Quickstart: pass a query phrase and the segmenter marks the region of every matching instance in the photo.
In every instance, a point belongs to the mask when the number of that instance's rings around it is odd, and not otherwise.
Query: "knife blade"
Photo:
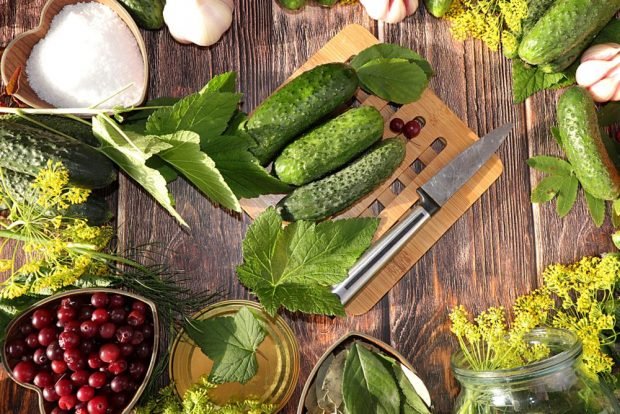
[[[400,221],[363,254],[349,271],[346,279],[338,285],[334,286],[332,290],[340,299],[343,305],[347,304],[367,282],[393,258],[422,226],[483,166],[498,149],[512,130],[513,125],[509,123],[494,130],[478,140],[462,152],[417,190],[420,199]]]

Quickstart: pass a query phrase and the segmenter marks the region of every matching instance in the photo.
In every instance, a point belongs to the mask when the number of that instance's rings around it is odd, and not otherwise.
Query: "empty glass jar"
[[[457,414],[486,414],[509,413],[546,414],[607,414],[620,413],[620,407],[616,399],[604,383],[592,378],[585,373],[581,358],[582,352],[581,343],[573,333],[563,330],[548,328],[540,328],[532,331],[526,339],[530,344],[539,343],[547,345],[551,351],[551,357],[529,365],[512,369],[482,372],[468,369],[462,353],[458,352],[452,356],[452,369],[456,378],[461,383],[461,392],[458,397],[453,412]]]

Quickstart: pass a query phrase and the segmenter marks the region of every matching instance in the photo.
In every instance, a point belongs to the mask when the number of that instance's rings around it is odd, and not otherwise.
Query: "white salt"
[[[112,108],[116,106],[131,106],[138,103],[143,92],[144,84],[143,59],[136,40],[127,26],[113,10],[103,4],[95,2],[88,2],[65,6],[54,18],[47,35],[35,45],[27,62],[26,69],[29,83],[36,94],[41,98],[56,107],[65,108],[86,108],[100,104],[97,108]]]

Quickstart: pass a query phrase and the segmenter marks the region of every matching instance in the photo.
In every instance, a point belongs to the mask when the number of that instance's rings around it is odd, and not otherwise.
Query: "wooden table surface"
[[[450,373],[449,357],[455,346],[447,320],[448,310],[458,302],[476,311],[498,304],[510,305],[515,297],[537,286],[541,270],[552,262],[571,261],[583,255],[600,253],[611,248],[609,222],[600,230],[591,223],[582,197],[566,219],[557,219],[553,205],[533,205],[528,201],[531,188],[541,177],[528,169],[524,160],[535,154],[559,154],[559,149],[548,131],[554,122],[557,93],[541,93],[520,106],[512,103],[510,62],[478,42],[456,42],[450,36],[448,22],[432,18],[423,8],[400,24],[388,25],[368,19],[360,5],[329,10],[311,6],[300,13],[286,13],[271,0],[235,0],[236,8],[232,29],[211,49],[178,45],[165,30],[144,33],[150,58],[150,96],[184,96],[202,87],[215,74],[232,70],[239,72],[239,88],[245,95],[244,109],[251,110],[338,31],[350,23],[362,24],[382,40],[410,47],[428,58],[436,72],[430,87],[479,135],[507,122],[515,123],[515,131],[498,153],[506,167],[500,179],[367,315],[340,319],[283,313],[297,335],[301,353],[301,373],[296,393],[282,413],[294,414],[303,384],[316,361],[330,344],[349,331],[362,331],[392,344],[409,359],[429,387],[437,413],[448,413],[459,388]],[[114,197],[118,206],[118,234],[121,247],[153,242],[162,243],[169,253],[168,264],[192,273],[194,289],[223,289],[227,298],[252,298],[235,277],[235,268],[241,261],[241,241],[250,222],[248,217],[219,210],[181,179],[172,184],[178,210],[191,226],[191,232],[186,234],[168,214],[126,177],[121,177]],[[44,0],[0,0],[0,46],[5,46],[15,35],[36,26]],[[0,414],[36,414],[36,395],[15,385],[0,372]]]

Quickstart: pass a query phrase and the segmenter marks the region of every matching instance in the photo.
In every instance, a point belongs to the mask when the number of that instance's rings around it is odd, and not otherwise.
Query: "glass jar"
[[[541,343],[547,345],[551,351],[551,356],[543,360],[519,368],[491,371],[475,371],[468,369],[467,363],[462,352],[454,354],[451,361],[453,373],[461,385],[461,392],[456,401],[453,414],[485,414],[508,413],[547,414],[605,414],[620,413],[620,406],[614,396],[603,383],[585,373],[582,361],[582,344],[572,332],[550,328],[538,328],[527,335],[526,340],[531,344]]]

